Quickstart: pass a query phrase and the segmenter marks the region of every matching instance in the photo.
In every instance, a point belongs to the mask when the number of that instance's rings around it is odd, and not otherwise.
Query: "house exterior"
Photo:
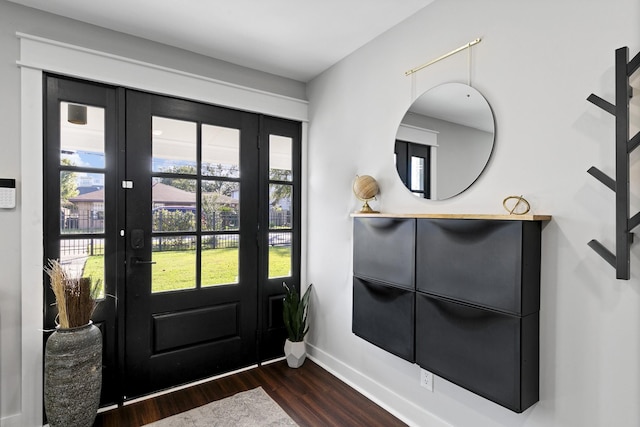
[[[66,204],[61,213],[61,229],[66,230],[93,231],[104,229],[104,188],[81,194],[69,199],[70,205]],[[166,211],[180,209],[184,211],[195,211],[196,203],[195,194],[167,184],[157,182],[152,185],[152,199],[154,212]],[[237,215],[239,200],[222,194],[212,193],[205,193],[203,197],[210,197],[216,206],[228,208]]]
[[[61,229],[66,230],[85,230],[89,231],[104,230],[104,188],[98,190],[85,193],[69,199],[71,206],[64,204],[61,213]]]
[[[254,109],[304,122],[303,283],[314,283],[315,303],[307,338],[310,357],[409,424],[419,426],[640,426],[640,320],[640,245],[631,246],[632,281],[616,280],[614,270],[586,245],[591,238],[614,239],[613,197],[610,191],[585,173],[593,164],[610,171],[614,169],[614,119],[585,101],[591,92],[613,100],[614,49],[628,45],[632,56],[640,50],[640,3],[636,0],[577,0],[530,2],[499,0],[437,1],[306,83],[244,68],[165,45],[0,0],[0,79],[3,132],[0,173],[18,182],[17,209],[0,210],[0,269],[3,273],[0,289],[0,421],[3,427],[34,426],[41,420],[42,322],[38,322],[42,289],[42,174],[41,101],[42,61],[53,56],[40,52],[24,55],[25,34],[48,40],[51,50],[86,54],[104,52],[87,61],[58,63],[47,71],[133,87],[243,109]],[[524,195],[537,213],[554,215],[542,232],[540,339],[540,401],[522,414],[515,414],[436,376],[433,393],[419,386],[420,369],[365,342],[351,333],[352,223],[349,214],[360,207],[350,188],[354,175],[369,173],[376,178],[382,188],[375,209],[390,212],[463,213],[502,213],[501,200],[512,194]],[[496,117],[497,143],[487,169],[471,188],[459,196],[440,202],[418,200],[401,185],[393,163],[393,140],[398,125],[415,94],[447,81],[469,81],[485,95]],[[119,73],[117,67],[104,65],[115,58],[132,58],[127,64],[153,63],[155,72],[177,69],[157,80]],[[469,53],[447,59],[410,78],[403,72],[479,36],[484,40]],[[632,102],[632,135],[639,129],[637,94]],[[637,159],[632,158],[632,184],[638,183]],[[98,201],[83,200],[89,211],[99,212]],[[250,88],[243,95],[229,94],[230,88]],[[254,93],[278,95],[267,102]],[[632,84],[634,95],[640,90],[636,74]],[[299,106],[286,110],[282,99]],[[305,114],[291,113],[302,104]],[[189,90],[203,84],[208,90]]]

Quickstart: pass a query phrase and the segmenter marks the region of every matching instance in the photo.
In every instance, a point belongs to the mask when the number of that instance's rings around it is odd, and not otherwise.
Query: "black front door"
[[[126,195],[127,282],[126,299],[126,365],[127,379],[126,396],[133,396],[256,363],[258,359],[256,346],[258,258],[257,234],[258,208],[257,194],[258,160],[257,143],[259,122],[257,115],[129,90],[127,94],[127,141],[132,141],[127,150]]]
[[[47,82],[45,157],[45,258],[57,258],[77,275],[101,280],[101,301],[92,320],[103,329],[104,347],[103,404],[118,402],[254,364],[281,355],[285,335],[281,319],[282,281],[299,288],[300,232],[300,123],[148,93],[49,76]],[[47,292],[45,303],[45,330],[55,326],[53,295]],[[74,105],[86,109],[86,122],[73,122]]]

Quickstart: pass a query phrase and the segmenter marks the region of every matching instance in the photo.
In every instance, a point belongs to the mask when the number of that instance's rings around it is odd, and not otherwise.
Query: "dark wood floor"
[[[295,369],[290,368],[282,361],[260,367],[133,404],[99,414],[93,427],[115,427],[140,426],[205,404],[217,400],[260,386],[301,426],[382,426],[389,427],[406,425],[374,403],[311,361],[307,359],[302,367]]]

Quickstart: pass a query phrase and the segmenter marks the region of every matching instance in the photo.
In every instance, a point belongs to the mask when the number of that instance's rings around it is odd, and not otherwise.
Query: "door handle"
[[[157,263],[154,261],[146,261],[135,257],[131,259],[131,264],[134,265],[152,265]]]

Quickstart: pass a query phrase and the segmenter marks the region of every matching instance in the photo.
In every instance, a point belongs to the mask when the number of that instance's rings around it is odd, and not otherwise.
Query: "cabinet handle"
[[[456,318],[462,320],[476,320],[492,318],[503,316],[507,316],[506,314],[502,315],[494,312],[477,307],[468,306],[460,303],[454,302],[443,301],[436,298],[428,298],[436,309],[450,318]]]

